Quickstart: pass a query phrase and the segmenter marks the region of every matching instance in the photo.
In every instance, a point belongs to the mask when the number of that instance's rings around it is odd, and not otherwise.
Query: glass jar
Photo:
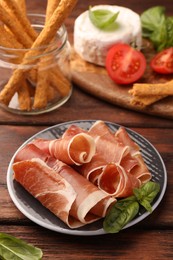
[[[57,32],[56,36],[48,45],[37,48],[33,51],[32,49],[24,48],[21,43],[18,43],[18,49],[14,42],[14,48],[0,46],[0,106],[10,112],[21,114],[30,115],[39,114],[51,111],[63,105],[70,97],[72,93],[71,75],[70,68],[70,45],[68,41],[67,32],[64,24]],[[32,26],[38,34],[43,29],[45,21],[45,16],[38,14],[29,14],[28,16]],[[8,95],[13,95],[6,98],[4,90],[14,76],[17,70],[22,75],[14,93],[10,93],[11,89],[9,89]],[[28,55],[23,63],[23,58],[27,52],[32,54]]]

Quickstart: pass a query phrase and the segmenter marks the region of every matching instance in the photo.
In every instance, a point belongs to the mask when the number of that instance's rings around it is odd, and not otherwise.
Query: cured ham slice
[[[69,215],[78,220],[82,225],[90,223],[100,218],[104,217],[112,203],[116,203],[116,199],[107,194],[94,185],[81,175],[72,168],[64,163],[58,160],[51,156],[45,156],[45,162],[50,168],[54,170],[54,174],[56,173],[68,182],[73,188],[76,193],[76,197],[72,206],[69,212]],[[43,158],[43,152],[37,147],[33,144],[28,144],[20,151],[18,153],[14,161],[20,161],[21,159],[27,160],[27,157],[32,158]],[[72,227],[72,224],[69,226]]]
[[[135,158],[138,162],[134,168],[130,171],[130,174],[134,176],[140,180],[142,182],[140,183],[145,183],[149,181],[150,179],[151,181],[152,176],[147,167],[141,155],[139,154],[140,155],[136,155]]]
[[[30,143],[26,145],[20,150],[19,150],[14,159],[14,163],[17,162],[27,160],[29,160],[34,158],[38,158],[45,162],[48,160],[49,156],[48,154],[40,149],[32,143]]]
[[[47,166],[43,161],[37,158],[38,159],[27,160],[19,162],[13,164],[14,175],[14,179],[18,182],[30,193],[46,207],[70,227],[73,228],[81,226],[81,223],[77,220],[69,216],[69,212],[76,198],[76,193],[70,184],[63,178],[59,175],[52,169]]]
[[[87,131],[81,128],[76,125],[73,125],[73,124],[69,126],[64,133],[63,132],[62,138],[64,138],[68,136],[68,137],[72,137],[76,135],[77,134],[82,133],[86,133],[87,135]]]
[[[145,183],[149,181],[151,178],[152,177],[144,161],[140,151],[140,147],[131,139],[126,130],[122,127],[121,128],[120,127],[116,133],[116,136],[119,140],[121,142],[125,145],[125,144],[129,146],[130,154],[131,155],[129,155],[121,161],[121,165],[132,175],[139,179],[142,182],[140,183]]]
[[[75,164],[76,165],[80,165],[88,162],[91,160],[95,153],[95,148],[96,150],[94,139],[89,135],[83,132],[80,132],[76,133],[73,128],[71,132],[70,133],[70,128],[67,133],[62,136],[62,138],[52,140],[38,139],[34,140],[33,143],[39,148],[45,152],[66,163],[67,164],[71,165]]]
[[[98,181],[98,187],[108,193],[108,194],[118,198],[122,197],[126,197],[132,195],[133,193],[133,189],[135,188],[139,188],[140,184],[140,181],[132,175],[126,173],[126,170],[125,172],[124,168],[117,164],[111,163],[105,166],[101,175],[99,176]]]
[[[99,154],[96,154],[89,163],[85,164],[78,168],[78,170],[83,176],[96,185],[98,184],[98,179],[101,174],[103,170],[103,169],[107,164],[106,160]]]
[[[74,170],[74,169],[60,161],[57,160],[53,167],[53,169],[57,172],[70,183],[76,192],[77,196],[72,209],[71,208],[71,213],[74,217],[78,219],[83,223],[88,223],[93,217],[91,213],[96,216],[98,217],[104,217],[108,209],[111,205],[111,204],[115,202],[115,199],[111,197],[107,194],[99,189],[85,178]],[[90,212],[90,214],[87,213]]]
[[[128,146],[130,150],[132,156],[133,154],[133,156],[140,153],[140,147],[132,140],[127,132],[124,127],[120,127],[116,132],[115,135],[119,142],[121,142],[123,144]]]
[[[107,125],[102,121],[98,121],[90,128],[89,133],[96,139],[96,149],[97,153],[101,154],[104,159],[109,163],[113,162],[122,166],[128,174],[131,174],[141,182],[141,184],[146,182],[150,180],[152,176],[147,167],[144,161],[140,151],[140,147],[134,142],[127,132],[124,127],[120,127],[115,133],[111,132]],[[94,167],[93,170],[94,172]]]
[[[139,176],[132,175],[132,174],[127,172],[125,168],[118,164],[105,162],[104,160],[97,155],[97,156],[93,157],[92,161],[91,162],[87,164],[82,166],[79,170],[83,175],[96,185],[102,190],[110,195],[118,198],[119,197],[126,197],[132,195],[134,187],[135,188],[136,188],[140,187],[141,183]],[[128,166],[129,171],[130,171],[131,168],[136,167],[137,163],[133,161],[131,162],[129,161],[128,165],[126,164],[126,168]]]
[[[96,152],[102,155],[102,156],[107,162],[111,162],[120,163],[123,157],[129,152],[129,148],[120,142],[118,140],[115,136],[109,129],[106,124],[102,121],[96,121],[96,123],[89,129],[88,133],[95,139],[96,147]]]

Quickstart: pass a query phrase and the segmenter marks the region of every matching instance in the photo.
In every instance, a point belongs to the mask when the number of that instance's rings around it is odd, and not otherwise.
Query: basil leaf
[[[95,26],[100,29],[104,30],[106,29],[113,30],[117,28],[117,24],[115,22],[118,16],[119,12],[115,13],[108,10],[103,9],[93,10],[91,9],[91,5],[89,8],[89,17],[94,26]]]
[[[11,260],[11,259],[16,260],[37,260],[41,259],[43,254],[41,250],[41,249],[38,248],[26,243],[26,242],[20,239],[14,237],[10,235],[4,233],[0,233],[0,259]]]
[[[139,204],[136,200],[135,196],[131,196],[131,197],[117,201],[111,209],[110,211],[105,218],[103,223],[103,227],[106,232],[111,233],[116,233],[118,232],[128,223],[136,216],[139,210]]]
[[[165,13],[165,7],[161,6],[156,6],[151,8],[150,8],[142,13],[141,16],[142,33],[143,37],[148,38],[151,40],[154,46],[157,51],[160,51],[166,48],[173,46],[173,18],[171,17],[167,17]]]
[[[166,45],[167,41],[167,32],[166,23],[163,23],[165,24],[161,24],[163,25],[159,27],[161,28],[154,29],[156,30],[151,34],[150,39],[153,43],[154,46],[157,51],[160,51],[164,49]]]
[[[167,17],[166,21],[167,35],[167,40],[165,48],[168,48],[173,46],[173,16],[171,17]]]
[[[165,11],[165,7],[161,6],[157,6],[150,8],[145,11],[141,14],[141,18],[142,28],[149,31],[150,32],[152,32],[159,27],[165,22],[165,17],[164,13]]]
[[[153,201],[155,197],[156,197],[160,190],[160,185],[157,183],[150,181],[144,184],[138,189],[137,188],[133,190],[135,197],[136,195],[137,200],[147,211],[152,212],[152,209],[151,204]]]

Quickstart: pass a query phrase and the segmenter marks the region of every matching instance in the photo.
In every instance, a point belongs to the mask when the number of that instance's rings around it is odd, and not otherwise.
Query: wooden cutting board
[[[72,74],[72,81],[80,87],[83,90],[99,98],[109,102],[118,106],[152,115],[158,116],[166,118],[173,119],[173,96],[169,96],[147,107],[143,108],[130,104],[131,96],[128,92],[132,85],[125,86],[119,85],[113,82],[109,77],[105,68],[91,64],[91,63],[86,62],[82,59],[73,51],[72,56],[71,62]],[[153,72],[152,71],[149,65],[149,62],[154,55],[153,47],[145,43],[145,47],[143,51],[147,60],[147,67],[146,71],[144,75],[140,80],[141,83],[159,83],[164,82],[170,80],[173,76],[163,76]]]

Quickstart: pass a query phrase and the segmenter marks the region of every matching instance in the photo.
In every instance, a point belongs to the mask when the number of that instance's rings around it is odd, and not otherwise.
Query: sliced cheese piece
[[[105,65],[105,60],[107,53],[111,46],[115,44],[120,42],[129,44],[133,43],[140,51],[142,42],[142,33],[141,29],[140,16],[136,13],[129,9],[124,7],[112,5],[98,5],[93,7],[92,6],[92,10],[100,9],[104,9],[109,10],[113,12],[119,12],[116,22],[118,23],[118,28],[113,31],[108,31],[102,30],[94,26],[90,20],[89,15],[89,11],[86,11],[76,18],[74,25],[74,48],[77,53],[85,60],[92,63],[103,66]]]

